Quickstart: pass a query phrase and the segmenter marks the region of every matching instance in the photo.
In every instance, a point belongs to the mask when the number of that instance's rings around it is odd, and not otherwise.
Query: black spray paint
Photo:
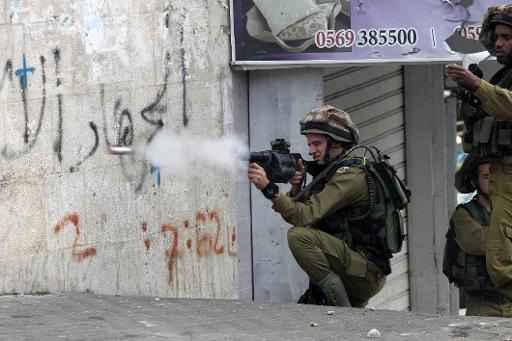
[[[59,162],[62,163],[63,159],[62,151],[63,135],[63,97],[59,90],[59,93],[57,94],[58,106],[58,117],[57,136],[54,142],[53,150],[57,155]],[[56,83],[58,89],[62,83],[60,75],[60,49],[54,49],[53,52],[55,64],[55,73],[57,81]]]
[[[42,124],[44,118],[46,105],[46,81],[45,60],[44,56],[40,56],[41,71],[42,83],[42,97],[37,127],[35,132],[30,141],[29,142],[29,137],[28,119],[29,115],[28,110],[28,105],[26,97],[26,93],[27,89],[20,86],[21,88],[22,103],[24,112],[25,128],[23,136],[24,136],[24,140],[25,146],[22,150],[16,151],[9,150],[9,148],[6,144],[2,150],[2,155],[5,159],[10,160],[16,159],[30,152],[36,143],[41,130]],[[10,78],[12,82],[12,75]],[[11,65],[11,71],[12,69],[12,63]]]
[[[167,104],[161,104],[162,99],[167,91],[168,81],[170,73],[170,53],[167,53],[165,63],[166,61],[165,71],[164,82],[163,86],[157,93],[155,100],[150,104],[141,110],[140,114],[143,119],[148,123],[154,126],[156,126],[156,130],[162,129],[160,128],[164,126],[164,124],[160,116],[167,111]],[[147,114],[155,115],[153,114],[158,114],[158,118],[150,118]]]
[[[38,122],[35,132],[31,135],[28,125],[29,117],[26,88],[21,87],[21,95],[23,104],[25,127],[23,135],[25,147],[18,151],[12,151],[6,144],[1,153],[4,158],[10,160],[18,158],[30,152],[38,140],[45,114],[47,93],[46,88],[46,77],[45,58],[41,56],[42,98]],[[158,91],[154,100],[140,111],[141,118],[155,128],[147,140],[148,144],[164,125],[162,116],[167,110],[167,104],[161,102],[167,92],[170,73],[170,53],[166,53],[164,83]],[[115,132],[116,143],[125,146],[133,146],[135,134],[134,124],[131,112],[126,108],[121,110],[122,104],[119,98],[114,105],[113,116],[117,131]],[[56,86],[58,91],[57,97],[58,105],[58,117],[57,136],[54,141],[53,150],[57,154],[59,162],[63,161],[62,149],[63,143],[63,104],[64,98],[59,88],[62,84],[60,68],[61,55],[59,49],[53,49],[53,54],[55,65]],[[134,163],[140,161],[135,159],[134,155],[120,156],[122,171],[127,180],[134,182],[136,187],[135,191],[140,191],[148,171],[148,165],[147,161],[142,161],[143,168],[138,171],[129,171],[127,161],[131,161],[129,165],[133,168]],[[88,154],[68,170],[72,172],[78,171],[80,166],[98,151],[100,140],[98,128],[94,122],[90,120],[89,125],[94,135],[94,144]],[[111,144],[108,135],[108,129],[105,106],[105,88],[102,83],[100,90],[103,123],[103,133],[107,146]],[[12,61],[8,60],[4,66],[0,80],[0,90],[2,90],[8,80],[12,83],[14,78]],[[186,111],[186,90],[184,86],[184,103],[183,112],[184,124],[188,125],[188,119]],[[183,49],[182,58],[183,82],[187,81]]]
[[[147,140],[147,143],[151,142],[155,135],[163,128],[164,124],[161,115],[167,111],[167,105],[161,103],[167,92],[170,73],[170,61],[171,57],[169,52],[167,52],[165,60],[165,68],[164,83],[161,89],[157,92],[155,100],[141,110],[140,114],[143,120],[155,127],[155,128]],[[134,155],[130,155],[126,156],[120,156],[122,170],[125,177],[136,184],[135,192],[139,192],[141,189],[147,174],[148,163],[143,161],[144,166],[142,171],[137,178],[136,176],[129,175],[126,168],[126,158],[129,158],[132,163],[136,161]],[[124,115],[122,113],[119,124],[121,129],[124,125],[123,123],[125,118],[129,120],[129,124],[126,128],[131,127],[132,131],[124,129],[123,136],[121,136],[124,143],[133,142],[133,123],[128,111],[123,111]]]
[[[7,60],[7,61],[4,67],[0,81],[0,91],[2,90],[5,83],[6,78],[9,78],[9,80],[12,84],[13,78],[13,65],[11,60]]]
[[[73,172],[78,171],[79,168],[84,162],[95,154],[98,148],[99,144],[99,135],[98,130],[96,125],[93,121],[89,121],[89,125],[94,134],[94,137],[95,141],[93,146],[87,155],[81,160],[75,164],[75,166],[70,167],[70,172]]]
[[[182,83],[182,116],[184,128],[188,126],[189,120],[187,112],[187,87],[186,80],[188,73],[186,66],[185,52],[184,43],[184,31],[182,25],[180,32],[180,39],[181,47],[180,51],[181,61]]]

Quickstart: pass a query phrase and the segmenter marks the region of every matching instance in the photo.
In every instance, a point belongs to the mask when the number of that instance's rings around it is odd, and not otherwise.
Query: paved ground
[[[120,297],[73,293],[64,295],[26,296],[0,296],[0,340],[16,341],[21,340],[53,341],[58,340],[248,340],[348,340],[352,341],[369,340],[368,333],[374,327],[382,335],[374,340],[467,341],[512,341],[512,321],[507,319],[455,317],[451,318],[402,312],[308,306],[293,304],[251,304],[234,301],[204,300],[178,300],[143,297]]]

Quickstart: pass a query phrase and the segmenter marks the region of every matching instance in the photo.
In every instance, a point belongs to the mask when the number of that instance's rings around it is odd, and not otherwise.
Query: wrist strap
[[[267,199],[272,200],[279,192],[279,188],[276,184],[271,182],[265,188],[261,190],[262,193]]]

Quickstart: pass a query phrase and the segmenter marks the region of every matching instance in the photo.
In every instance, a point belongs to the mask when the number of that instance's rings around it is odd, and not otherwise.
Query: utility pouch
[[[494,149],[492,136],[495,122],[495,118],[491,116],[487,116],[473,124],[473,150],[477,150],[481,156],[488,156],[492,154]]]
[[[512,154],[512,122],[508,121],[496,121],[496,140],[497,148],[504,154],[508,155]]]

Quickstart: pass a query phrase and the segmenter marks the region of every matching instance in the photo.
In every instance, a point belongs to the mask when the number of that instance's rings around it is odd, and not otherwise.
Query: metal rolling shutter
[[[391,157],[391,162],[396,168],[401,178],[405,180],[405,145],[403,68],[399,65],[381,65],[369,67],[350,67],[337,69],[329,68],[325,70],[324,79],[324,102],[340,108],[350,113],[352,118],[359,128],[361,137],[361,143],[375,145]],[[399,253],[394,255],[392,262],[392,273],[388,276],[386,284],[380,293],[370,300],[369,305],[378,308],[401,310],[406,310],[410,307],[408,271],[407,243],[404,243],[404,249]]]

